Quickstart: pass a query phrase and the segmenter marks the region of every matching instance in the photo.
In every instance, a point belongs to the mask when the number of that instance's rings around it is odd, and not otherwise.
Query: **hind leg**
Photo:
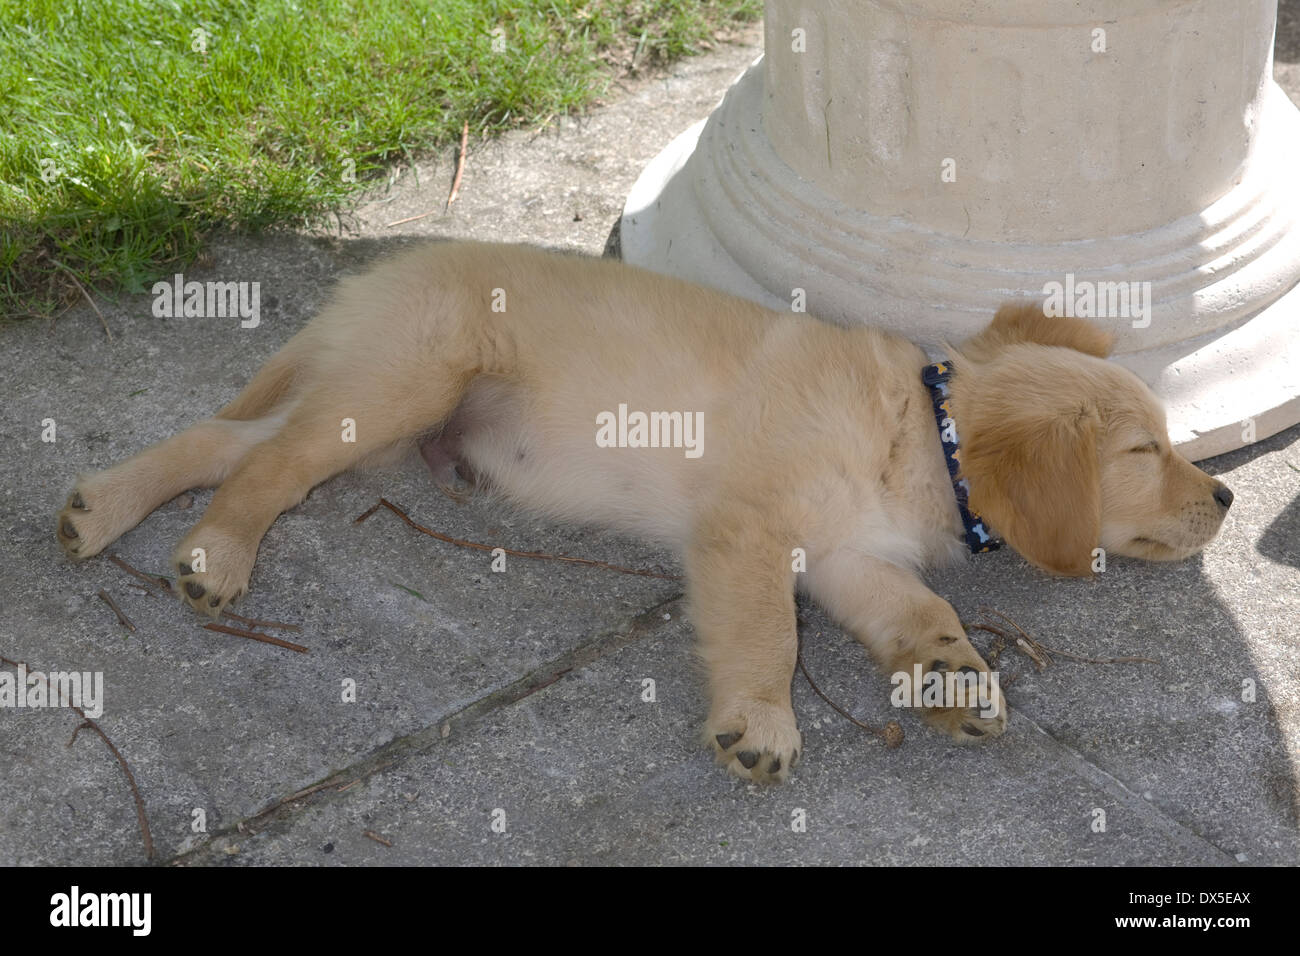
[[[102,471],[80,476],[57,519],[57,538],[68,555],[77,561],[96,555],[166,501],[191,488],[218,486],[254,446],[273,435],[283,422],[282,415],[246,421],[235,421],[216,418],[203,421],[119,464]]]
[[[292,342],[263,366],[239,396],[217,414],[109,469],[80,476],[57,518],[56,535],[61,545],[74,560],[83,560],[100,552],[163,503],[190,488],[218,486],[254,446],[275,434],[288,414],[287,393],[298,370],[298,351]]]
[[[278,515],[297,504],[316,485],[396,443],[420,435],[451,415],[470,376],[439,375],[437,369],[428,369],[419,387],[391,379],[380,381],[358,376],[343,384],[322,385],[304,393],[279,433],[253,448],[216,492],[206,513],[176,549],[173,558],[183,599],[200,612],[216,617],[227,604],[246,591],[260,541]]]

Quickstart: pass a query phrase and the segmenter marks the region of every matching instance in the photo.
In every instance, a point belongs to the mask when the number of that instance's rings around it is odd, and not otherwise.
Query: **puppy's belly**
[[[559,402],[546,408],[521,387],[484,376],[473,383],[461,405],[444,428],[442,437],[421,448],[431,468],[457,463],[462,474],[469,468],[477,478],[486,478],[492,488],[522,507],[561,520],[612,528],[672,545],[679,544],[687,537],[691,515],[692,486],[703,479],[704,463],[687,459],[680,448],[604,448],[597,445],[595,415]]]

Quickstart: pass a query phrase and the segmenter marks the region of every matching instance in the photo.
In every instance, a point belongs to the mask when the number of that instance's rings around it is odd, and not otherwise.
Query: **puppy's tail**
[[[290,394],[301,370],[301,357],[291,341],[287,346],[266,362],[249,383],[233,400],[216,414],[215,418],[243,421],[253,420],[267,415]]]

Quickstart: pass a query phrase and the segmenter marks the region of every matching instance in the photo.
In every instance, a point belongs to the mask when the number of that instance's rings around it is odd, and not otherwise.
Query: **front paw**
[[[762,783],[780,783],[786,780],[802,749],[802,740],[793,711],[789,706],[749,700],[733,702],[716,708],[705,727],[706,738],[720,764],[725,764],[730,772],[744,779]]]
[[[960,638],[944,637],[917,654],[921,657],[907,672],[909,678],[914,680],[918,663],[922,679],[922,717],[928,723],[962,745],[987,742],[1005,732],[1008,716],[1006,702],[1000,690],[998,674],[991,671],[964,635]],[[924,690],[928,682],[931,687],[943,687],[937,701]]]
[[[183,601],[200,613],[216,619],[228,605],[246,592],[256,554],[256,546],[247,546],[234,537],[200,525],[189,534],[173,554],[172,565],[176,572],[178,593]]]

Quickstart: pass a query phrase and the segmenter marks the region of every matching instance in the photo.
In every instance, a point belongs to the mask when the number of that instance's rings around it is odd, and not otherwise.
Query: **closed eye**
[[[1129,449],[1129,453],[1151,453],[1158,452],[1159,446],[1156,441],[1151,441],[1139,446]]]

